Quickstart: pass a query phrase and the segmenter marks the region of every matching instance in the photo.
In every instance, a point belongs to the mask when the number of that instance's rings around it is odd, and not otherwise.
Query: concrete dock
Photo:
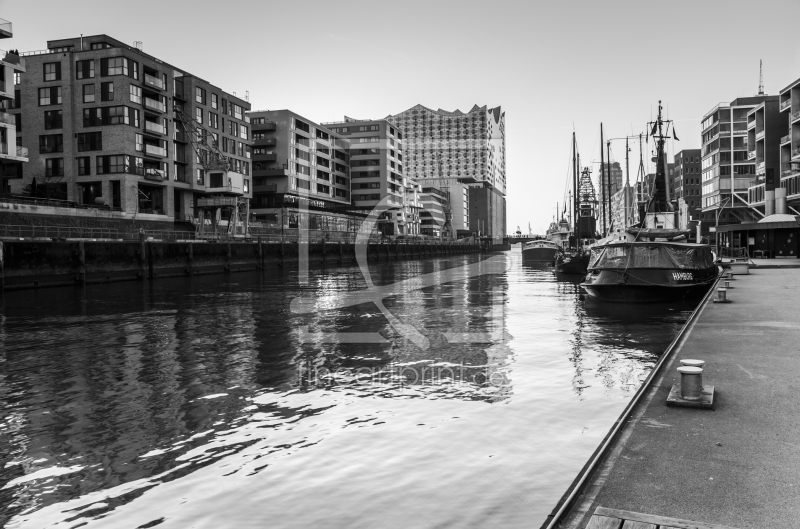
[[[728,294],[731,304],[714,304],[708,299],[643,397],[560,526],[577,529],[598,526],[599,517],[590,523],[593,514],[626,511],[696,522],[678,527],[800,528],[800,306],[795,302],[794,293],[800,294],[800,270],[782,267],[752,269],[750,275],[736,275]],[[682,359],[705,359],[704,385],[715,385],[714,410],[666,407],[666,400],[672,385],[681,381],[676,369]],[[664,524],[635,524],[623,527],[668,527]],[[623,526],[612,520],[607,527]]]

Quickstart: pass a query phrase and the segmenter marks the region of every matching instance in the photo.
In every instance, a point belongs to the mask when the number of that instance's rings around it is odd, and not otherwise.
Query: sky
[[[467,111],[474,105],[501,106],[506,114],[507,186],[507,230],[544,233],[564,197],[571,170],[571,132],[575,130],[583,166],[599,166],[599,128],[602,121],[607,139],[643,132],[660,99],[681,140],[669,146],[670,153],[700,147],[700,121],[718,103],[758,93],[759,59],[763,60],[765,93],[775,94],[800,76],[800,45],[796,25],[800,17],[800,1],[679,0],[533,1],[349,1],[138,0],[135,4],[90,0],[0,0],[0,16],[13,22],[14,38],[0,45],[25,51],[45,49],[47,40],[104,33],[123,42],[142,41],[144,51],[241,96],[248,92],[253,110],[289,108],[315,122],[340,121],[344,115],[359,118],[382,118],[420,104],[430,108]],[[624,163],[624,140],[612,142],[612,160]],[[632,145],[631,180],[636,178],[639,145]]]

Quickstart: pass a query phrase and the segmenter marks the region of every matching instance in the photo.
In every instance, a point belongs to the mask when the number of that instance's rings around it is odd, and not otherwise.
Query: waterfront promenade
[[[800,423],[797,406],[800,389],[800,353],[800,309],[793,301],[800,288],[800,270],[781,268],[751,270],[751,276],[737,276],[728,294],[731,304],[714,304],[709,300],[637,408],[562,527],[584,528],[597,507],[621,510],[739,528],[797,528],[800,518]],[[705,360],[704,384],[716,387],[714,411],[667,407],[665,402],[672,384],[679,382],[678,361],[689,358]]]

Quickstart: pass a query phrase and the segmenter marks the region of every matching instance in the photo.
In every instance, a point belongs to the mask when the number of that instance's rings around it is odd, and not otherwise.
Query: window
[[[143,151],[144,150],[143,143],[143,135],[138,133],[136,134],[135,135],[135,150],[139,152]]]
[[[48,153],[63,152],[63,134],[54,134],[52,135],[42,135],[38,138],[40,139],[39,146],[40,153]]]
[[[97,174],[114,174],[127,172],[126,169],[129,165],[126,160],[127,156],[123,155],[109,155],[105,156],[98,156],[96,162],[97,170]]]
[[[98,150],[102,150],[102,132],[98,131],[96,132],[78,133],[78,151],[81,152]]]
[[[238,119],[242,120],[243,111],[242,107],[238,105],[234,104],[232,105],[233,109],[233,116]]]
[[[214,109],[218,109],[218,96],[219,95],[211,93],[211,107]]]
[[[249,179],[243,179],[243,191],[244,193],[248,193],[249,191],[249,186],[250,182]]]
[[[55,110],[51,111],[45,111],[44,116],[45,128],[46,130],[63,128],[63,119],[62,110]]]
[[[215,113],[210,112],[208,113],[209,119],[209,126],[212,128],[217,129],[219,128],[218,115]]]
[[[202,169],[197,169],[196,182],[197,184],[201,185],[205,185],[204,172]]]
[[[90,157],[77,157],[78,167],[78,176],[85,176],[91,174],[90,163]]]
[[[62,158],[51,158],[46,160],[46,177],[63,176],[64,174],[64,163]]]
[[[84,60],[82,61],[76,61],[76,79],[87,79],[95,77],[94,60]]]
[[[132,102],[142,104],[142,88],[138,86],[131,84],[130,87],[130,101]]]
[[[379,126],[377,125],[370,125],[369,128],[370,131],[377,131],[379,130]]]
[[[101,58],[101,76],[124,75],[128,76],[134,79],[139,79],[139,67],[138,63],[125,57]]]
[[[247,126],[242,125],[240,128],[240,135],[239,133],[240,138],[245,139],[245,140],[248,139],[248,130]]]
[[[44,81],[57,81],[61,79],[61,65],[59,61],[54,63],[44,63],[43,66],[44,77]]]
[[[122,124],[131,125],[138,128],[140,116],[138,109],[133,109],[126,106],[111,106],[113,107],[90,108],[83,109],[83,126],[86,127]]]
[[[95,102],[95,84],[87,84],[82,86],[83,98],[83,103],[91,103]]]
[[[109,58],[105,58],[101,59],[101,76],[122,75],[128,75],[128,66],[126,58],[122,57],[113,57]]]
[[[38,88],[39,102],[39,106],[53,105],[62,103],[62,94],[61,88],[60,86],[56,87]]]
[[[205,105],[206,103],[206,93],[205,89],[196,86],[195,91],[195,98],[196,102]]]
[[[93,50],[111,48],[113,47],[109,44],[104,42],[101,42],[97,43],[92,43],[90,49]]]
[[[198,107],[195,109],[196,113],[196,121],[202,125],[203,123],[203,110]]]
[[[310,190],[311,186],[310,182],[296,178],[295,177],[296,187],[299,189],[303,189]]]
[[[330,187],[326,185],[320,184],[318,182],[317,187],[317,192],[326,194],[330,194]]]
[[[101,101],[114,101],[114,87],[113,82],[105,82],[101,84]]]

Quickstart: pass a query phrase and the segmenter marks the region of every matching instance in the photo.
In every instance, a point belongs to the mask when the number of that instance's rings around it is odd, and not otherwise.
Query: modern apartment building
[[[800,214],[800,79],[797,79],[779,92],[779,111],[789,125],[781,132],[780,147],[780,186],[786,189],[788,211],[792,214]]]
[[[767,102],[777,102],[777,96],[766,96],[740,97],[731,102],[718,104],[703,116],[701,127],[702,140],[701,159],[701,176],[702,188],[701,203],[703,224],[710,225],[757,221],[762,217],[748,197],[757,193],[748,191],[752,186],[758,187],[756,180],[756,152],[754,146],[749,140],[748,130],[755,127],[755,117],[751,126],[748,117],[748,113]],[[775,181],[768,184],[764,178],[765,187],[769,190],[774,189]]]
[[[422,208],[420,212],[420,230],[421,234],[435,237],[444,237],[448,235],[446,232],[447,218],[449,207],[449,197],[447,193],[435,187],[423,187],[420,199]]]
[[[30,152],[30,163],[23,165],[22,174],[9,181],[12,193],[21,194],[34,180],[52,185],[58,196],[51,196],[89,207],[111,210],[111,216],[172,222],[176,220],[192,221],[197,215],[197,200],[207,196],[251,197],[250,174],[250,127],[247,117],[249,103],[200,78],[106,35],[97,35],[50,41],[46,50],[26,53],[27,70],[16,85],[21,104],[14,112],[22,131],[22,144]],[[190,140],[193,135],[177,116],[179,112],[193,123],[189,128],[202,126],[207,145],[216,145],[231,162],[231,172],[206,172],[202,160],[214,155],[201,146],[197,151]]]
[[[621,166],[619,162],[606,162],[599,167],[598,172],[598,198],[601,202],[605,199],[609,183],[610,176],[611,194],[612,197],[623,188],[624,175]]]
[[[688,209],[689,214],[693,220],[699,220],[701,213],[701,194],[702,190],[701,175],[701,149],[685,149],[675,154],[672,171],[672,198],[675,200],[683,199]]]
[[[7,112],[8,109],[18,108],[19,104],[15,89],[16,81],[20,75],[26,71],[26,61],[17,54],[0,49],[0,175],[2,175],[2,185],[0,192],[5,193],[9,191],[7,182],[7,178],[19,178],[22,174],[22,164],[28,161],[27,149],[21,145],[21,140],[18,134],[19,118]],[[13,27],[11,22],[0,18],[0,39],[7,39],[13,37]]]
[[[450,208],[463,206],[465,195],[469,214],[451,214],[454,230],[477,232],[480,226],[484,226],[483,233],[492,237],[499,243],[506,232],[505,219],[506,169],[505,114],[500,107],[492,108],[474,106],[469,112],[435,110],[418,105],[403,112],[385,118],[400,130],[404,137],[406,176],[418,181],[425,187],[447,188],[450,198]],[[483,188],[482,199],[473,200],[473,191]],[[463,186],[470,188],[464,195]]]
[[[274,221],[283,208],[289,208],[294,214],[301,204],[311,210],[343,213],[351,209],[350,154],[350,141],[329,128],[318,124],[289,110],[255,111],[249,115],[253,131],[253,163],[254,197],[250,207],[258,219]]]
[[[350,168],[352,203],[355,208],[367,211],[371,210],[383,200],[387,199],[390,209],[382,213],[378,221],[380,232],[385,235],[407,235],[408,213],[405,206],[407,182],[403,173],[403,135],[396,127],[383,120],[359,120],[346,117],[343,122],[323,123],[335,133],[350,141]]]

